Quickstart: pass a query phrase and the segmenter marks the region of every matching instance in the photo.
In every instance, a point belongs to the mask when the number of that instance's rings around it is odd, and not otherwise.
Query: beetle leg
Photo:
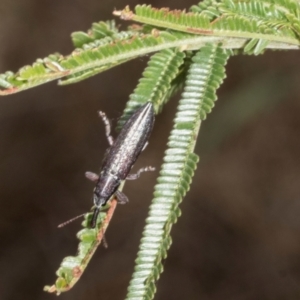
[[[102,239],[104,248],[108,248],[108,245],[106,237],[103,231],[103,234]]]
[[[125,203],[129,202],[128,197],[122,192],[118,190],[117,190],[115,194],[117,198],[119,204],[127,204]]]
[[[147,146],[148,146],[149,142],[147,141],[142,149],[143,152]]]
[[[155,169],[154,167],[148,166],[149,167],[142,168],[137,171],[137,173],[133,174],[128,174],[126,178],[126,180],[134,180],[140,177],[140,174],[143,172],[154,171]]]
[[[109,145],[112,146],[114,142],[114,140],[111,134],[111,127],[110,122],[105,113],[101,111],[98,112],[100,117],[101,117],[103,122],[105,126],[106,135]]]
[[[91,172],[85,172],[85,174],[86,178],[94,182],[97,182],[99,178],[98,174]]]

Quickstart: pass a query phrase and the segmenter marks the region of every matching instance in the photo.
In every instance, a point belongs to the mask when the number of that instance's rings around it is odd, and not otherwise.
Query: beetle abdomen
[[[153,127],[155,117],[154,116],[154,110],[151,102],[147,102],[136,111],[133,114],[124,125],[113,145],[109,150],[103,162],[102,169],[109,173],[113,174],[123,180],[126,178],[133,165],[147,142]]]

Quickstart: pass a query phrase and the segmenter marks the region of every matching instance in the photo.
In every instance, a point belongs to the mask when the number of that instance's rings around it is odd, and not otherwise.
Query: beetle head
[[[95,206],[93,214],[90,225],[92,227],[90,228],[95,228],[98,215],[99,215],[101,208],[101,207],[105,205],[108,199],[105,197],[98,195],[98,193],[94,192],[93,197],[94,206]]]
[[[94,192],[93,197],[93,199],[94,205],[100,209],[100,207],[105,205],[107,201],[107,197],[103,196],[104,195],[100,196],[97,192]]]

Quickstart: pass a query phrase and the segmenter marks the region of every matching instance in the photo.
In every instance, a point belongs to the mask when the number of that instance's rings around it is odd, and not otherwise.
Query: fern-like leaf
[[[57,277],[55,284],[51,286],[45,286],[44,290],[50,293],[55,293],[58,295],[63,292],[70,290],[78,281],[85,270],[88,264],[97,248],[100,244],[117,205],[117,201],[113,199],[107,208],[107,211],[101,211],[98,217],[95,228],[88,228],[92,218],[93,213],[87,213],[84,217],[85,219],[82,224],[83,228],[82,230],[78,232],[77,236],[80,241],[78,247],[78,251],[76,256],[69,256],[64,258],[59,268],[56,273]]]
[[[127,299],[153,299],[155,291],[155,282],[159,277],[162,270],[162,259],[166,258],[168,250],[171,244],[170,230],[172,226],[176,221],[180,214],[178,206],[184,196],[188,190],[198,161],[198,156],[193,153],[195,145],[195,141],[200,127],[201,120],[205,119],[206,114],[210,112],[216,99],[216,91],[225,76],[225,72],[224,67],[227,61],[229,55],[224,50],[217,46],[207,45],[200,50],[194,57],[188,73],[185,89],[179,104],[174,126],[169,139],[168,148],[165,153],[164,161],[155,188],[154,197],[147,220],[136,263],[135,271],[128,289]]]
[[[217,0],[203,0],[205,1],[201,1],[198,5],[193,5],[189,10],[195,13],[200,13],[207,16],[211,19],[213,19],[221,14],[218,8],[218,3],[221,1]]]
[[[122,127],[124,123],[132,113],[134,111],[145,102],[150,101],[154,104],[154,108],[157,114],[161,109],[161,108],[166,101],[166,96],[171,87],[171,83],[180,71],[180,67],[183,63],[185,54],[176,50],[167,49],[154,54],[150,59],[147,67],[143,73],[143,77],[139,80],[139,84],[130,96],[130,100],[128,101],[122,117],[121,118],[118,123],[118,128]]]
[[[246,2],[235,2],[228,0],[224,0],[222,4],[218,6],[220,11],[224,16],[237,16],[235,15],[243,16],[248,19],[255,20],[257,24],[266,28],[263,30],[268,30],[269,33],[278,34],[282,34],[286,36],[292,36],[298,33],[295,26],[291,23],[290,18],[291,20],[293,14],[291,12],[283,10],[268,1],[263,1],[253,0]],[[294,14],[294,22],[296,26],[296,17]],[[299,26],[299,20],[298,23]]]
[[[151,34],[131,33],[133,32],[125,33],[117,36],[122,38],[114,41],[108,42],[108,36],[102,40],[98,40],[89,44],[84,44],[83,48],[77,49],[70,55],[65,57],[58,54],[47,57],[43,59],[39,59],[31,66],[26,66],[20,69],[17,73],[9,72],[0,75],[0,88],[3,87],[0,91],[0,95],[5,95],[14,93],[34,87],[41,84],[65,77],[67,81],[61,84],[71,83],[88,77],[121,63],[145,54],[165,49],[180,47],[184,47],[184,49],[194,48],[198,48],[208,42],[220,42],[222,39],[211,37],[204,38],[189,34],[177,32],[170,32],[154,30]],[[243,41],[237,43],[238,48],[242,46]]]
[[[79,48],[83,47],[84,44],[89,44],[98,40],[104,39],[106,37],[116,37],[117,33],[119,32],[117,28],[114,20],[110,20],[110,21],[94,23],[93,22],[92,27],[87,33],[83,32],[75,32],[71,34],[71,36],[73,43],[75,47]]]
[[[294,43],[298,43],[297,39],[294,32],[291,28],[280,28],[278,24],[279,20],[272,22],[261,22],[250,16],[247,17],[237,12],[234,14],[227,14],[219,9],[220,5],[217,3],[218,7],[214,6],[210,9],[214,9],[214,13],[206,13],[203,11],[199,13],[188,12],[177,10],[172,11],[166,8],[158,9],[154,8],[149,5],[136,5],[134,14],[127,6],[123,11],[115,11],[114,14],[117,15],[126,20],[132,20],[154,26],[162,27],[184,32],[205,35],[240,37],[245,37],[277,41],[279,42]],[[225,0],[224,5],[223,10],[227,8]]]
[[[78,48],[66,57],[59,54],[51,55],[43,59],[39,59],[31,66],[25,66],[15,73],[9,72],[0,75],[0,96],[15,93],[53,80],[65,78],[59,84],[68,84],[80,81],[139,56],[165,49],[176,48],[182,51],[199,49],[208,42],[216,44],[221,43],[224,48],[238,49],[246,47],[246,53],[260,54],[265,48],[286,49],[299,49],[300,45],[299,38],[300,27],[299,18],[299,3],[291,0],[265,0],[260,3],[253,0],[244,1],[218,0],[205,0],[202,4],[198,5],[196,11],[188,13],[179,10],[171,11],[167,9],[155,9],[150,6],[138,5],[135,14],[127,8],[122,11],[115,11],[114,14],[128,20],[136,20],[149,26],[132,26],[129,31],[118,32],[114,23],[105,22],[95,23],[89,33],[73,33],[73,41]],[[158,26],[169,30],[157,30]]]

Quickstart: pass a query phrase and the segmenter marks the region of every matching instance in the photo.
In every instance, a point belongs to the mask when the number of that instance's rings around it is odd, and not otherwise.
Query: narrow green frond
[[[261,39],[251,39],[245,46],[243,50],[245,54],[252,54],[257,55],[262,54],[268,45],[269,43],[269,41]]]
[[[276,10],[281,11],[284,13],[289,13],[295,15],[295,17],[299,19],[300,15],[300,4],[298,0],[263,0],[259,1],[261,2],[269,7],[274,7]],[[254,0],[250,0],[252,1]],[[257,1],[259,0],[255,0]]]
[[[268,21],[263,22],[252,17],[237,13],[239,12],[228,14],[228,11],[224,11],[227,8],[225,0],[223,7],[223,14],[219,9],[222,5],[217,3],[217,7],[211,7],[214,9],[214,13],[207,14],[203,11],[200,13],[187,12],[178,10],[170,10],[167,8],[158,9],[154,8],[149,5],[137,5],[135,8],[135,13],[126,8],[122,11],[115,11],[114,14],[126,20],[131,20],[159,27],[168,28],[173,30],[185,32],[202,35],[223,36],[225,35],[229,37],[252,38],[262,39],[281,42],[292,43],[298,43],[296,36],[291,28],[282,28],[280,25],[281,20]]]
[[[172,81],[169,89],[165,95],[164,96],[162,103],[167,103],[169,100],[171,98],[176,94],[183,89],[187,74],[188,71],[190,67],[191,62],[191,58],[194,53],[190,51],[186,51],[185,53],[186,57],[185,56],[184,62],[179,69],[179,71],[177,75]]]
[[[0,95],[7,95],[31,88],[63,77],[67,77],[66,84],[74,82],[100,72],[111,67],[139,56],[165,49],[174,48],[182,48],[187,51],[190,47],[196,49],[208,42],[216,43],[223,39],[212,37],[201,37],[190,34],[179,32],[170,32],[154,30],[151,34],[136,34],[132,36],[132,32],[123,40],[119,40],[92,48],[90,44],[84,44],[82,49],[77,49],[68,56],[64,57],[58,54],[47,57],[43,59],[39,59],[31,66],[22,67],[18,72],[14,73],[9,71],[0,75]],[[240,48],[244,41],[238,41],[236,47]]]
[[[130,96],[130,100],[128,101],[122,117],[119,121],[117,127],[121,128],[124,123],[127,119],[139,106],[148,101],[153,103],[156,113],[158,113],[167,100],[166,96],[171,87],[171,83],[178,74],[180,70],[180,67],[184,61],[185,54],[176,50],[168,49],[154,54],[150,59],[141,79],[140,78],[139,83],[134,91]]]
[[[31,66],[24,66],[16,73],[9,71],[3,74],[0,74],[0,95],[6,95],[14,93],[34,87],[47,82],[61,78],[70,74],[70,70],[66,70],[60,63],[60,61],[64,56],[57,54],[53,54],[43,59],[39,59]]]
[[[291,30],[295,32],[299,37],[300,33],[300,5],[299,1],[289,0],[252,0],[242,1],[220,0],[206,0],[196,5],[192,6],[191,11],[201,13],[203,15],[207,15],[213,18],[219,17],[222,15],[223,19],[226,15],[239,16],[243,16],[250,19],[253,18],[268,27],[276,27],[282,31],[283,35],[288,35],[293,36]],[[289,32],[284,32],[283,28],[288,28]]]
[[[240,49],[246,46],[246,53],[261,54],[266,48],[277,49],[299,49],[300,43],[299,39],[300,35],[299,2],[290,0],[237,1],[227,0],[220,1],[214,0],[206,0],[198,6],[195,13],[177,10],[171,11],[167,8],[157,9],[144,5],[137,5],[135,14],[127,8],[122,11],[115,11],[114,14],[128,20],[134,20],[147,24],[143,26],[131,26],[131,30],[118,32],[113,22],[106,22],[95,23],[89,33],[73,33],[74,44],[79,47],[66,57],[56,53],[43,59],[38,59],[33,65],[23,67],[15,73],[9,71],[0,75],[0,95],[7,95],[31,88],[55,80],[65,78],[59,84],[68,84],[80,81],[120,64],[143,55],[167,49],[176,48],[182,51],[197,50],[209,42],[215,44],[221,43],[223,48]],[[158,30],[157,27],[167,28],[167,30]]]
[[[77,255],[65,257],[56,273],[57,277],[54,285],[50,286],[45,286],[44,290],[50,293],[55,293],[58,295],[63,292],[70,290],[78,281],[85,270],[88,264],[97,248],[100,244],[111,219],[117,204],[117,200],[112,200],[108,207],[107,206],[107,211],[102,211],[99,215],[96,224],[96,228],[88,228],[92,218],[93,213],[87,213],[84,217],[85,220],[82,223],[83,229],[77,233],[77,237],[80,241],[78,248]]]
[[[159,277],[162,270],[162,260],[167,257],[167,252],[171,244],[170,229],[180,215],[179,205],[189,188],[198,160],[198,156],[193,153],[201,121],[211,111],[213,104],[216,99],[216,90],[221,83],[225,75],[224,68],[229,55],[226,51],[215,45],[207,45],[200,50],[193,58],[188,74],[186,84],[182,98],[179,103],[178,111],[174,122],[174,126],[169,139],[168,148],[165,153],[164,161],[155,188],[153,201],[149,213],[140,246],[136,263],[135,271],[131,280],[126,299],[130,300],[145,299],[153,299],[155,292],[155,282]]]
[[[109,37],[83,45],[83,48],[74,50],[71,55],[64,57],[61,55],[51,55],[44,59],[39,59],[31,66],[26,66],[22,68],[16,73],[8,72],[0,75],[0,86],[5,89],[0,90],[0,95],[10,94],[36,86],[50,81],[68,76],[66,83],[70,83],[81,80],[107,69],[141,55],[142,52],[147,53],[159,50],[161,49],[155,47],[163,44],[162,48],[169,48],[167,43],[183,40],[191,36],[174,33],[174,34],[165,32],[145,35],[134,34],[130,31],[117,34],[118,40],[113,40]]]
[[[253,6],[256,11],[255,6],[263,5],[264,7],[269,8],[275,11],[284,13],[284,14],[288,13],[293,15],[299,19],[300,15],[299,16],[300,10],[300,5],[299,1],[291,0],[246,0],[248,1],[240,0],[236,1],[228,0],[204,0],[195,5],[191,6],[191,11],[206,14],[210,14],[211,11],[219,11],[219,7],[226,6],[230,7],[231,6],[240,6],[249,5]]]
[[[185,11],[177,10],[170,10],[167,8],[156,9],[150,5],[136,5],[134,14],[127,6],[123,11],[115,11],[114,14],[118,16],[122,19],[128,20],[132,20],[143,23],[148,24],[159,27],[172,29],[187,32],[194,32],[188,28],[197,28],[199,31],[199,35],[202,28],[203,34],[209,29],[211,20],[208,16],[197,13],[185,13]]]
[[[200,110],[199,112],[200,120],[205,120],[208,113],[210,113],[214,105],[214,103],[217,99],[216,91],[222,83],[225,76],[225,70],[224,66],[226,65],[230,52],[229,51],[225,51],[219,47],[208,45],[202,48],[192,59],[193,62],[189,70],[189,74],[187,78],[186,85],[182,97],[185,101],[187,106],[182,106],[182,110],[193,107],[196,109],[196,105],[200,104]]]
[[[298,35],[297,31],[287,16],[291,16],[289,17],[292,18],[291,12],[280,9],[269,1],[252,0],[245,2],[234,2],[230,0],[225,0],[219,5],[219,9],[224,16],[242,16],[250,20],[255,20],[256,24],[260,27],[260,32],[264,32],[272,34],[281,34],[287,36],[295,37],[295,31]],[[294,23],[296,22],[294,17]]]
[[[75,32],[71,34],[71,36],[74,46],[80,48],[85,44],[93,42],[97,40],[102,39],[106,37],[113,37],[119,32],[116,26],[115,21],[116,20],[110,20],[110,21],[94,23],[92,24],[92,28],[87,31],[89,32]]]
[[[85,43],[80,47],[74,50],[75,53],[78,53],[83,52],[87,50],[91,50],[109,45],[111,45],[116,42],[119,42],[129,40],[137,36],[137,33],[132,31],[121,31],[110,36],[106,36],[100,39],[95,39],[91,42]]]
[[[73,84],[78,82],[89,78],[98,74],[114,67],[123,63],[127,62],[129,60],[119,60],[121,61],[117,61],[114,63],[108,64],[101,67],[96,68],[92,68],[88,70],[76,73],[68,76],[64,79],[59,80],[58,84],[60,85],[64,85]]]
[[[218,3],[221,1],[219,0],[206,0],[199,2],[198,5],[193,5],[189,10],[195,13],[201,13],[202,15],[206,15],[209,17],[214,19],[216,17],[220,15],[220,13],[218,9]]]

